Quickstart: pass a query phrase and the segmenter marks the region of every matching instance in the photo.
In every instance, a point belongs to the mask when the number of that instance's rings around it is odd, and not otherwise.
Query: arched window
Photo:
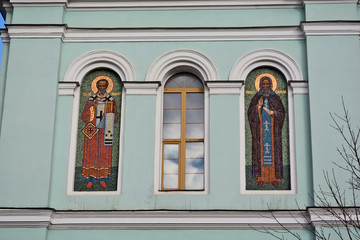
[[[77,131],[77,141],[75,166],[74,187],[73,191],[116,191],[118,187],[119,147],[119,142],[121,111],[121,100],[122,86],[120,77],[115,72],[104,69],[99,70],[94,70],[85,75],[81,83],[78,126]]]
[[[162,156],[162,167],[161,190],[204,190],[204,87],[202,81],[196,76],[190,73],[177,73],[169,78],[164,87],[163,108]]]
[[[286,79],[283,74],[274,68],[266,67],[260,67],[251,71],[248,75],[245,82],[245,116],[246,178],[246,190],[291,190],[289,138],[288,95],[288,88]]]

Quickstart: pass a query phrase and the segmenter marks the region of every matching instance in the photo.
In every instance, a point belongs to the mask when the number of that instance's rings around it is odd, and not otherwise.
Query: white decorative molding
[[[149,0],[128,0],[122,1],[112,0],[98,1],[70,0],[68,4],[68,10],[93,10],[120,9],[143,10],[166,9],[223,9],[246,8],[287,8],[302,7],[302,0],[269,0],[265,1],[261,0],[198,0],[194,1],[178,0],[161,1]]]
[[[161,167],[162,145],[162,124],[163,120],[162,116],[163,112],[163,87],[168,79],[173,75],[180,72],[188,72],[195,75],[204,83],[207,81],[215,81],[219,79],[219,74],[217,69],[210,59],[209,59],[204,55],[196,51],[187,49],[178,49],[165,53],[153,62],[148,71],[145,78],[145,81],[160,81],[162,86],[157,89],[156,106],[155,129],[155,144],[154,157],[155,161],[154,166],[154,194],[194,194],[208,194],[209,190],[209,142],[209,89],[204,86],[204,170],[205,177],[204,184],[204,191],[160,191]]]
[[[206,82],[206,84],[209,89],[210,95],[217,94],[239,94],[241,93],[241,89],[244,84],[244,82],[242,81],[210,81]]]
[[[293,90],[293,94],[307,94],[309,93],[308,86],[308,82],[306,81],[289,81],[289,85],[292,89]]]
[[[10,42],[10,39],[7,29],[0,29],[0,35],[3,43],[8,42]]]
[[[202,230],[213,229],[220,230],[243,229],[262,229],[266,228],[275,229],[281,229],[280,224],[291,229],[303,229],[305,225],[309,224],[306,217],[308,213],[305,211],[59,211],[43,209],[25,210],[27,209],[0,209],[0,227],[25,227],[29,228],[38,227],[47,227],[52,230],[71,230],[75,229],[88,230],[120,229],[137,230],[135,229],[158,230]]]
[[[79,87],[79,83],[77,82],[59,82],[58,89],[58,94],[62,96],[74,96],[76,88]]]
[[[127,29],[119,28],[115,29],[97,28],[93,29],[79,28],[69,28],[65,25],[11,25],[7,25],[10,38],[60,38],[65,42],[119,42],[130,41],[134,42],[185,41],[237,41],[260,40],[302,40],[306,38],[300,27],[266,27],[244,28],[145,28],[137,28]]]
[[[359,35],[360,33],[360,21],[326,21],[322,22],[305,22],[301,23],[301,26],[306,35],[306,36],[325,35]]]
[[[68,29],[65,35],[64,42],[98,42],[121,41],[235,41],[258,40],[300,40],[305,39],[304,34],[299,27],[261,27],[259,28],[184,28],[179,28],[137,29]]]
[[[120,77],[121,81],[133,81],[136,77],[135,70],[130,62],[122,55],[116,52],[108,50],[93,50],[80,56],[71,63],[66,72],[64,77],[63,84],[67,84],[69,82],[77,82],[81,83],[86,74],[95,69],[110,69],[117,73]],[[68,195],[119,195],[121,192],[122,167],[123,151],[124,124],[125,102],[125,90],[123,89],[122,93],[120,129],[120,137],[118,177],[117,191],[99,192],[74,192],[74,176],[75,166],[77,133],[79,113],[80,95],[80,87],[77,87],[73,93],[74,96],[73,101],[72,116],[69,158],[67,192]]]
[[[280,71],[284,75],[287,82],[292,81],[299,81],[303,82],[303,77],[302,72],[295,60],[283,52],[273,49],[259,49],[246,54],[235,63],[231,71],[229,78],[230,81],[243,80],[243,82],[251,71],[259,67],[272,67]],[[297,192],[296,161],[294,113],[294,93],[292,88],[288,86],[288,105],[289,127],[289,137],[290,159],[290,174],[291,190],[273,190],[266,191],[246,190],[246,174],[245,167],[246,163],[245,158],[245,108],[244,103],[245,95],[244,88],[241,89],[240,106],[240,151],[240,177],[241,175],[240,184],[240,192],[244,194],[294,194]]]
[[[121,54],[113,51],[102,49],[98,50],[94,50],[86,53],[80,56],[71,63],[64,77],[64,81],[77,81],[81,82],[84,77],[90,70],[100,68],[107,68],[112,70],[118,74],[123,81],[134,81],[136,78],[136,73],[134,68],[130,62]]]
[[[127,95],[133,95],[152,94],[156,94],[158,87],[162,84],[159,82],[124,82],[123,84],[125,91]]]
[[[295,60],[286,54],[278,50],[272,49],[260,49],[248,53],[241,57],[234,65],[231,71],[229,78],[230,81],[235,80],[245,80],[248,74],[254,69],[261,66],[268,66],[273,67],[277,69],[282,72],[287,80],[303,80],[302,72],[300,68],[297,64]]]
[[[357,0],[303,0],[303,3],[306,4],[312,4],[312,3],[316,4],[320,3],[327,4],[335,4],[339,3],[337,4],[350,3],[356,3],[359,1]]]
[[[150,67],[146,75],[145,80],[148,81],[161,81],[163,85],[167,79],[174,74],[179,72],[188,71],[194,74],[199,77],[203,81],[213,81],[219,79],[219,74],[217,69],[213,63],[207,57],[200,53],[193,50],[185,49],[181,49],[168,52],[163,55],[154,61]]]
[[[14,38],[64,38],[66,27],[65,25],[13,25],[9,24],[11,25],[7,25],[8,33],[11,39]]]

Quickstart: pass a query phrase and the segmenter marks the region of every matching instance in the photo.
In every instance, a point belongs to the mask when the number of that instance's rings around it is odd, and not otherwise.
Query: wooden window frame
[[[166,139],[162,138],[162,146],[161,183],[161,191],[204,191],[205,187],[205,178],[204,180],[202,189],[185,189],[185,179],[186,171],[185,173],[186,165],[186,142],[203,142],[205,145],[204,140],[205,136],[199,139],[186,139],[186,101],[187,93],[205,93],[203,88],[164,88],[164,93],[181,93],[181,130],[180,139]],[[179,146],[178,174],[178,188],[164,188],[164,144],[178,144]],[[204,119],[204,127],[205,125],[205,117]],[[204,155],[205,153],[205,146],[204,147]],[[203,175],[205,176],[205,169]],[[204,110],[205,108],[205,102],[204,104]],[[204,133],[205,135],[205,128]]]

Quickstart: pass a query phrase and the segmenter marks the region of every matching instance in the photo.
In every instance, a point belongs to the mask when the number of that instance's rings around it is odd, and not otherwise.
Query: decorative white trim
[[[52,230],[69,230],[73,229],[92,230],[97,229],[101,230],[106,229],[123,229],[134,230],[138,229],[157,230],[196,230],[213,229],[220,230],[243,229],[262,229],[266,228],[277,229],[281,228],[280,223],[289,228],[294,229],[301,229],[309,223],[305,217],[308,213],[304,211],[219,211],[60,211],[37,209],[32,210],[20,209],[0,209],[0,227],[26,227],[30,228],[37,227],[47,227]],[[274,215],[279,222],[275,220]]]
[[[305,22],[301,23],[301,27],[307,36],[324,35],[359,35],[360,33],[360,21],[338,21],[334,22],[332,21],[330,22]]]
[[[66,29],[66,25],[40,25],[42,26],[34,25],[7,25],[8,33],[11,39],[12,38],[62,38],[63,40],[65,33]]]
[[[92,69],[101,68],[107,68],[112,70],[116,72],[120,77],[124,81],[132,81],[136,80],[136,74],[135,70],[132,65],[125,57],[118,53],[113,51],[107,50],[93,50],[82,55],[75,59],[73,63],[68,68],[64,77],[64,81],[76,81],[80,80],[80,84],[85,75]]]
[[[209,89],[210,93],[210,95],[217,94],[238,94],[238,96],[241,92],[241,89],[244,84],[244,82],[242,81],[236,81],[238,82],[232,81],[220,81],[212,82],[210,81],[205,83]]]
[[[189,71],[197,76],[204,81],[214,81],[219,79],[219,74],[217,69],[213,63],[207,57],[200,53],[193,50],[185,49],[181,49],[168,52],[163,55],[154,61],[148,70],[147,75],[146,73],[145,81],[161,81],[163,85],[169,77],[176,73],[185,71]]]
[[[135,42],[184,41],[237,41],[260,40],[304,40],[305,36],[300,27],[270,27],[242,28],[160,28],[124,29],[120,28],[116,29],[103,29],[69,28],[65,25],[11,25],[7,25],[10,38],[60,38],[65,42],[119,42],[130,41]]]
[[[157,92],[158,87],[161,85],[160,82],[124,82],[123,85],[127,95],[133,95],[152,94],[156,94]]]
[[[268,66],[276,68],[281,72],[282,72],[287,80],[303,80],[302,71],[293,58],[282,52],[278,50],[272,49],[260,49],[248,53],[241,57],[234,65],[231,71],[229,78],[230,81],[235,80],[245,80],[248,74],[254,69],[261,66]]]
[[[115,72],[119,75],[122,81],[133,81],[136,76],[134,68],[128,60],[119,53],[107,50],[95,50],[83,54],[72,62],[65,73],[64,82],[77,82],[81,83],[86,74],[95,69],[100,69],[100,68],[113,70]],[[125,95],[125,91],[123,88],[122,95],[120,137],[118,175],[118,184],[117,191],[101,192],[76,192],[73,190],[76,153],[77,130],[78,126],[80,94],[80,87],[77,87],[74,92],[71,129],[68,171],[67,194],[70,195],[117,195],[121,193],[122,166],[123,154],[124,123],[125,103],[126,98]]]
[[[280,51],[272,49],[260,49],[248,53],[239,59],[235,64],[232,69],[229,77],[230,81],[237,80],[245,80],[247,76],[252,70],[262,66],[273,67],[283,73],[288,83],[290,81],[303,80],[303,76],[300,68],[295,61],[295,60],[286,54]],[[288,89],[288,106],[289,128],[290,167],[291,190],[267,191],[255,190],[246,190],[246,172],[245,168],[246,164],[245,155],[245,112],[244,101],[245,95],[244,88],[241,89],[240,106],[240,179],[240,192],[244,194],[294,194],[297,192],[296,171],[296,153],[294,117],[294,96],[293,90],[290,86]]]
[[[289,85],[292,89],[293,90],[293,94],[307,94],[309,93],[308,86],[308,82],[306,81],[289,81]]]
[[[321,3],[330,4],[334,4],[351,3],[356,3],[359,1],[357,0],[303,0],[303,3],[306,4],[312,4],[312,3],[316,4]]]
[[[145,77],[145,81],[160,81],[162,86],[158,88],[157,92],[156,105],[155,130],[155,142],[154,157],[155,161],[154,166],[154,194],[209,194],[209,172],[209,90],[205,85],[205,81],[214,81],[219,79],[219,74],[214,64],[205,56],[197,51],[186,49],[181,49],[168,52],[156,59],[150,67]],[[205,191],[160,191],[161,169],[161,158],[162,154],[161,147],[162,137],[163,87],[168,79],[173,75],[180,72],[188,72],[193,74],[200,78],[204,84],[204,127],[205,131],[204,136],[204,175],[205,179],[204,184]]]
[[[306,38],[300,27],[265,27],[263,28],[254,28],[250,29],[246,28],[196,28],[176,29],[177,28],[144,29],[68,29],[65,35],[64,42],[88,42],[139,41],[219,41],[234,41],[257,40],[302,40]]]
[[[59,82],[58,89],[58,94],[62,96],[74,96],[76,88],[79,87],[79,83],[77,82]]]
[[[0,36],[2,40],[3,43],[8,42],[10,42],[10,39],[7,29],[0,29]]]
[[[130,0],[124,1],[109,0],[105,1],[84,1],[72,0],[68,5],[68,9],[80,10],[87,10],[91,9],[98,10],[119,8],[120,9],[129,9],[133,10],[144,9],[148,10],[161,9],[209,9],[220,8],[224,9],[245,8],[272,8],[295,7],[302,7],[302,0],[269,0],[265,2],[261,0],[198,0],[194,1],[178,0],[163,1],[145,0],[140,0],[134,1]]]

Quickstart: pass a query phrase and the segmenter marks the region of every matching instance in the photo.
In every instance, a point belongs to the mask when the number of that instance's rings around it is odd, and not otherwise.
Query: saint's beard
[[[99,95],[104,95],[106,93],[106,89],[102,90],[99,89],[98,92]]]
[[[262,91],[262,95],[265,97],[269,97],[270,96],[270,92],[271,92],[270,88],[263,88]]]

